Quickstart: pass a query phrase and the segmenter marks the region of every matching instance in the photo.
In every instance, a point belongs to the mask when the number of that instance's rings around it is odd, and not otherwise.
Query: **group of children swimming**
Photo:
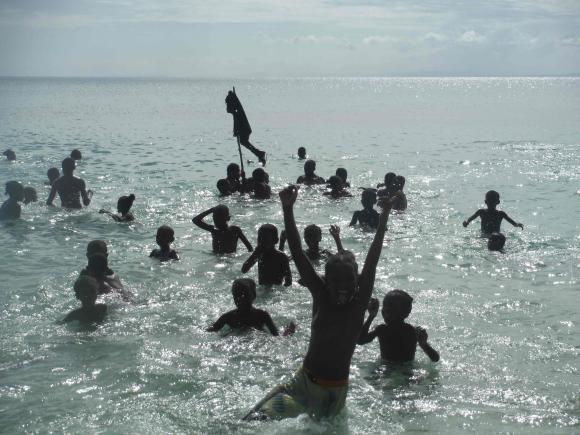
[[[316,163],[306,158],[306,149],[298,149],[298,159],[305,160],[304,173],[295,182],[279,192],[284,219],[284,229],[280,234],[273,224],[264,224],[258,229],[257,245],[255,250],[240,227],[228,224],[231,218],[228,206],[218,205],[196,215],[192,220],[195,225],[211,234],[213,253],[218,254],[235,253],[240,240],[250,254],[240,270],[245,274],[258,262],[258,283],[265,286],[278,285],[291,286],[290,258],[283,252],[286,242],[300,278],[299,283],[308,289],[312,298],[312,320],[309,346],[302,365],[289,382],[276,387],[247,414],[245,419],[282,418],[305,413],[318,417],[328,417],[338,414],[344,406],[347,393],[351,359],[356,345],[363,345],[378,338],[381,356],[385,360],[397,363],[413,361],[417,344],[433,362],[439,360],[439,353],[429,345],[427,331],[405,322],[412,309],[413,298],[403,290],[389,290],[383,300],[381,313],[385,322],[370,330],[379,309],[379,300],[372,297],[376,268],[381,254],[390,211],[407,209],[407,199],[403,191],[406,179],[389,171],[377,188],[363,188],[361,194],[362,210],[354,212],[350,224],[373,230],[375,234],[361,269],[353,253],[343,248],[338,225],[330,226],[330,233],[336,244],[336,254],[320,248],[322,229],[313,224],[304,227],[305,250],[302,246],[294,215],[294,206],[298,198],[299,186],[327,185],[327,190],[322,193],[331,198],[351,197],[346,169],[340,167],[327,181],[316,174]],[[106,304],[97,303],[98,295],[117,291],[124,299],[130,296],[115,273],[109,268],[107,246],[103,240],[92,240],[87,247],[88,264],[73,285],[76,297],[82,306],[68,314],[62,322],[100,323],[106,315]],[[267,329],[274,336],[280,332],[267,312],[254,307],[256,296],[256,283],[251,278],[238,278],[233,281],[231,289],[235,308],[219,317],[206,331],[220,331],[223,327]],[[76,150],[62,161],[62,177],[54,167],[47,171],[51,190],[46,203],[50,206],[58,193],[63,207],[77,209],[90,204],[92,193],[81,179],[73,175],[80,153]],[[258,199],[269,199],[272,193],[267,172],[261,167],[254,170],[251,178],[247,179],[236,163],[227,166],[226,177],[216,184],[221,195],[249,194]],[[513,225],[524,228],[498,209],[499,193],[488,191],[485,200],[488,209],[481,209],[464,222],[464,227],[479,216],[482,232],[489,240],[488,249],[501,250],[506,239],[500,232],[501,221],[505,219]],[[0,208],[0,220],[20,218],[25,189],[18,181],[8,181],[5,192],[9,197]],[[157,229],[156,240],[159,247],[151,252],[150,257],[164,261],[180,259],[171,246],[175,238],[172,227],[164,225]],[[119,197],[117,205],[118,215],[106,210],[99,210],[119,222],[130,222],[135,219],[130,210],[135,199],[135,194]],[[281,333],[285,336],[292,335],[297,326],[292,321]],[[316,272],[315,265],[325,265],[322,276]],[[211,215],[213,223],[205,221]]]

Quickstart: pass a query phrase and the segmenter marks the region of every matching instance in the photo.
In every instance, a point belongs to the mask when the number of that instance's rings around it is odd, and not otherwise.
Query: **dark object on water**
[[[3,154],[5,156],[6,156],[8,161],[12,161],[16,160],[16,156],[15,152],[11,149],[7,149]]]

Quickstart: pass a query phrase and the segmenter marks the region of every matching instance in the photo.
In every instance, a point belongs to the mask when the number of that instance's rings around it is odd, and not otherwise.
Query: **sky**
[[[580,75],[580,0],[0,0],[0,76],[131,77],[223,78],[238,77],[469,76],[543,76]]]

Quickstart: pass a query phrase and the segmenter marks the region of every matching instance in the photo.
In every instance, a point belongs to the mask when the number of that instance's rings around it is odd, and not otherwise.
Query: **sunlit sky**
[[[446,76],[578,75],[580,71],[580,0],[243,0],[0,0],[0,75],[4,76],[213,77],[346,76]]]

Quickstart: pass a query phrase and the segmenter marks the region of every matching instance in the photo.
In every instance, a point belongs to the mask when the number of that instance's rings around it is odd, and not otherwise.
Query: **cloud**
[[[576,37],[569,37],[562,39],[561,44],[567,46],[580,47],[580,36]]]
[[[396,38],[389,36],[369,36],[364,38],[363,38],[362,42],[366,45],[371,45],[386,44],[396,42],[398,41],[398,38]]]
[[[471,30],[463,33],[457,40],[458,42],[463,43],[471,44],[474,43],[483,43],[486,39],[486,37],[480,34],[473,30]]]

